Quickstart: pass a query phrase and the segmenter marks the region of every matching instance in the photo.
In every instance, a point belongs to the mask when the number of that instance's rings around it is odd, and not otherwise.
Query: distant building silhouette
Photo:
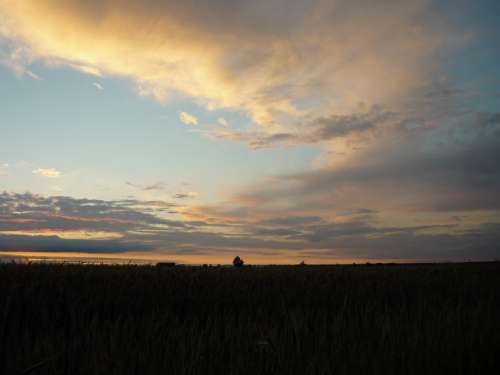
[[[233,266],[236,267],[242,267],[244,264],[244,260],[242,259],[238,256],[236,256],[233,261]]]

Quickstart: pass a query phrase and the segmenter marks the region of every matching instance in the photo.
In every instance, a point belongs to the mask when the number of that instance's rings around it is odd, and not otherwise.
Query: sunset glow
[[[0,259],[97,259],[145,262],[170,261],[188,264],[229,264],[236,254],[251,264],[414,262],[492,260],[500,258],[500,71],[499,27],[500,5],[493,0],[467,1],[394,0],[328,1],[215,1],[0,0]]]

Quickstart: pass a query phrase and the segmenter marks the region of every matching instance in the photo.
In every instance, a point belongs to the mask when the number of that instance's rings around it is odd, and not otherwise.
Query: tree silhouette
[[[233,266],[236,267],[242,267],[244,264],[244,260],[242,259],[238,256],[236,256],[233,261]]]

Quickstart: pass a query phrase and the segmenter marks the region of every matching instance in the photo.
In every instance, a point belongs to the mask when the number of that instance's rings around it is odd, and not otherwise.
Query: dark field
[[[129,266],[27,265],[0,264],[0,374],[366,374],[480,374],[499,373],[500,365],[500,263],[449,265],[278,267],[235,269],[225,268],[164,268]]]

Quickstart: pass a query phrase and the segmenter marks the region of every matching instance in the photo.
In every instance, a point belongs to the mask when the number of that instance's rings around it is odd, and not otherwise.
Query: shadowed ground
[[[500,346],[500,263],[472,264],[273,267],[250,268],[186,267],[162,268],[143,266],[16,265],[0,264],[0,374],[270,374],[427,374],[431,373],[478,374],[493,373],[500,368],[498,353]]]

